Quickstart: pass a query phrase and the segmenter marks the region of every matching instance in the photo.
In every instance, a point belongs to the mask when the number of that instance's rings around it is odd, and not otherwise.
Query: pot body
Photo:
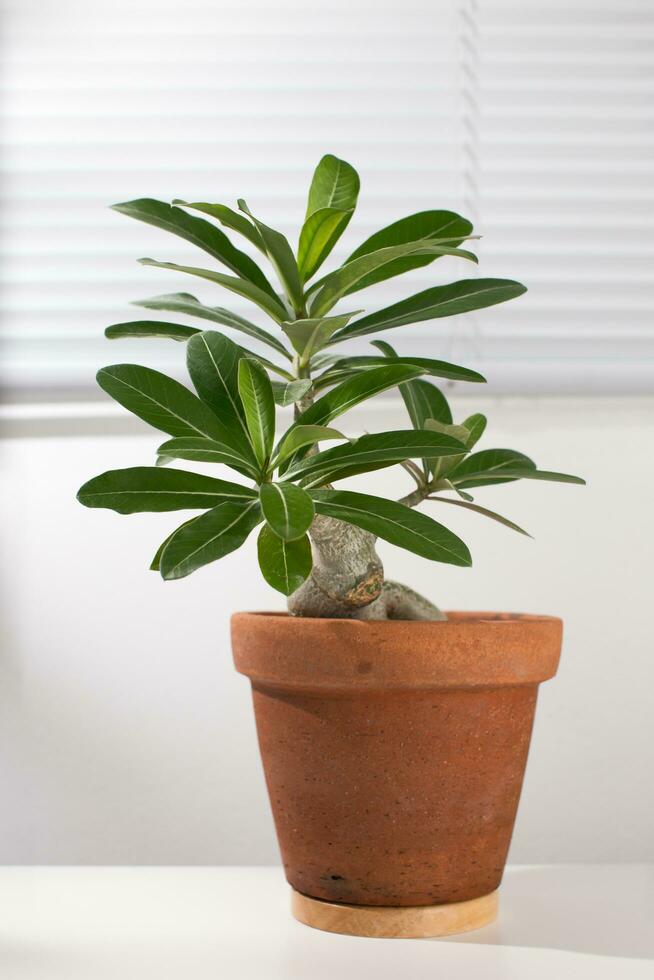
[[[287,879],[297,891],[317,899],[356,905],[399,907],[456,903],[490,894],[500,883],[513,828],[531,736],[538,683],[556,673],[561,643],[561,622],[553,617],[450,613],[447,622],[367,621],[292,618],[284,615],[242,613],[232,618],[232,641],[236,668],[250,677],[262,760]]]

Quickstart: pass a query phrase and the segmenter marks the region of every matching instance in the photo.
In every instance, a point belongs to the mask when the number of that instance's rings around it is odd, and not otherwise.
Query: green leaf
[[[200,436],[225,441],[226,428],[209,408],[194,394],[177,381],[153,369],[131,364],[120,364],[102,368],[97,375],[97,381],[101,388],[127,409],[154,427],[174,436]]]
[[[467,440],[469,436],[468,430],[462,425],[444,423],[428,417],[425,422],[425,429],[429,431],[445,434],[459,441],[463,446],[467,446]]]
[[[286,311],[279,299],[274,295],[272,296],[258,286],[247,280],[200,268],[180,265],[175,263],[161,262],[148,258],[143,258],[138,260],[140,264],[153,267],[181,272],[206,279],[224,287],[229,290],[250,300],[261,308],[274,320],[279,323],[287,317]]]
[[[311,497],[301,488],[291,484],[265,483],[260,486],[260,503],[264,517],[276,535],[287,541],[291,541],[302,537],[309,530],[314,516],[314,506]]]
[[[308,409],[298,417],[296,425],[324,425],[362,401],[374,396],[382,391],[400,384],[421,374],[423,369],[406,365],[390,365],[368,370],[346,380],[321,397]]]
[[[456,246],[469,237],[472,231],[472,225],[468,220],[453,212],[432,210],[420,212],[401,219],[373,234],[348,257],[346,263],[383,248],[409,243],[424,239]],[[436,255],[415,255],[404,257],[370,274],[357,288],[363,288],[414,269],[428,265],[440,256]]]
[[[472,449],[482,436],[486,428],[487,420],[485,416],[480,413],[475,413],[468,418],[461,424],[468,430],[469,434],[466,443],[469,449]]]
[[[395,364],[416,366],[422,369],[421,373],[452,380],[485,383],[486,379],[479,373],[470,369],[435,359],[419,357],[397,357],[387,358],[371,355],[363,355],[343,358],[336,365],[335,370],[347,370],[351,369],[375,367],[388,363]]]
[[[331,342],[337,343],[350,338],[421,321],[450,316],[492,306],[514,298],[526,292],[526,286],[507,279],[479,279],[461,280],[447,285],[432,287],[350,324],[332,337]]]
[[[463,489],[510,481],[515,478],[507,475],[504,471],[517,466],[524,469],[535,470],[537,465],[528,457],[517,451],[509,449],[490,449],[471,454],[454,468],[448,475],[452,483]]]
[[[359,177],[355,169],[345,161],[330,154],[326,154],[320,161],[315,170],[309,192],[306,218],[321,209],[330,208],[345,210],[351,210],[355,208],[360,187]]]
[[[365,435],[345,445],[335,447],[304,458],[287,471],[287,479],[305,479],[318,476],[324,477],[323,482],[381,468],[414,457],[436,458],[465,453],[465,444],[449,435],[426,431],[400,430]]]
[[[262,517],[258,499],[238,501],[227,501],[218,505],[192,522],[181,527],[171,536],[163,549],[160,560],[160,569],[163,579],[170,580],[184,577],[197,569],[226,555],[240,547],[254,528],[261,522]]]
[[[518,466],[513,467],[508,466],[499,470],[498,474],[504,477],[509,477],[513,479],[525,479],[564,483],[580,485],[585,485],[586,481],[579,477],[573,475]],[[493,480],[492,482],[505,482],[503,481]]]
[[[245,253],[234,247],[225,234],[209,222],[188,214],[184,210],[154,199],[140,199],[113,205],[113,209],[121,213],[174,234],[199,247],[222,263],[238,276],[250,282],[271,297],[275,297],[274,290],[257,264]]]
[[[243,355],[240,348],[225,336],[217,331],[203,331],[189,341],[187,347],[187,368],[199,397],[206,403],[224,424],[236,430],[238,437],[248,444],[249,437],[238,389],[238,364]]]
[[[196,516],[187,521],[166,537],[162,543],[159,546],[150,564],[149,569],[153,571],[160,571],[160,564],[161,556],[165,547],[168,543],[175,532],[199,519],[200,518]]]
[[[300,275],[303,282],[311,278],[321,265],[345,230],[354,212],[353,209],[343,210],[330,207],[325,207],[315,211],[306,218],[301,231],[298,247],[298,263]]]
[[[370,274],[391,265],[398,259],[411,254],[433,256],[446,254],[477,261],[473,253],[447,246],[436,245],[424,240],[382,249],[366,255],[352,261],[326,276],[311,288],[315,293],[310,305],[311,316],[321,316],[328,312],[342,296],[352,293],[364,287],[362,284]],[[345,329],[350,330],[356,326],[356,322]]]
[[[246,238],[261,251],[266,255],[266,248],[260,233],[247,218],[225,205],[202,202],[196,202],[190,203],[182,200],[176,199],[173,204],[204,213],[216,219],[226,227],[237,232]]]
[[[348,438],[336,429],[318,425],[298,425],[288,431],[278,445],[276,462],[279,467],[299,449],[323,441]]]
[[[272,348],[291,361],[292,356],[283,344],[275,337],[256,325],[241,317],[223,308],[206,306],[198,301],[196,297],[188,293],[181,292],[172,294],[166,294],[138,301],[133,301],[133,305],[151,309],[169,312],[176,312],[204,319],[230,327],[251,337]]]
[[[300,401],[312,388],[312,382],[308,379],[300,379],[284,383],[271,381],[275,403],[284,407],[288,406]]]
[[[122,514],[142,512],[158,512],[187,509],[204,509],[213,507],[225,500],[251,500],[256,497],[255,492],[240,485],[202,475],[175,469],[163,469],[155,467],[133,467],[106,472],[90,480],[80,488],[77,498],[84,506],[110,509]]]
[[[489,518],[517,532],[526,536],[531,537],[531,535],[515,523],[493,511],[465,500],[448,498],[435,496],[430,496],[427,499],[453,505],[473,511]]]
[[[142,320],[113,324],[105,329],[105,336],[109,339],[115,339],[139,337],[151,337],[172,339],[178,341],[187,341],[190,337],[199,332],[197,328],[179,324],[162,321],[146,321]]]
[[[431,418],[427,418],[424,423],[427,430],[446,434],[460,441],[464,446],[468,446],[469,431],[463,425],[447,424]],[[455,468],[461,460],[465,458],[466,452],[461,455],[453,455],[446,459],[444,458],[428,464],[427,476],[432,475],[434,480],[438,480],[451,470]],[[456,487],[451,488],[457,493]]]
[[[244,200],[240,199],[238,203],[240,209],[251,218],[259,232],[266,248],[266,252],[291,302],[298,313],[304,309],[304,298],[302,284],[296,260],[288,241],[283,234],[259,221],[252,213]]]
[[[312,493],[317,513],[332,517],[360,527],[391,543],[429,559],[461,566],[470,566],[472,562],[468,547],[455,534],[425,515],[397,502],[376,497],[347,491],[315,490]]]
[[[331,317],[307,318],[294,321],[287,321],[281,324],[282,330],[289,338],[295,350],[306,360],[315,351],[323,347],[333,333],[345,326],[356,313],[350,313]]]
[[[334,370],[327,371],[313,379],[314,392],[318,393],[327,388],[331,387],[351,378],[362,372],[352,369],[342,371]]]
[[[416,379],[399,386],[399,390],[406,407],[414,429],[424,429],[426,420],[430,418],[448,424],[452,424],[452,414],[447,400],[440,390],[430,382],[422,379]],[[387,359],[396,358],[397,354],[393,347],[385,341],[377,340],[371,343],[384,354]],[[422,464],[423,472],[428,480],[433,469],[433,464],[431,460],[423,457]]]
[[[400,392],[402,396],[414,428],[419,429],[424,428],[426,420],[430,418],[448,424],[452,424],[452,416],[447,400],[440,390],[433,383],[419,379],[400,386]]]
[[[265,369],[274,373],[285,379],[286,383],[292,382],[294,378],[293,374],[276,364],[272,362],[257,352],[251,350],[238,345],[242,357],[247,357],[258,361]],[[279,382],[274,383],[279,384]]]
[[[273,588],[287,596],[296,591],[308,577],[312,568],[312,555],[310,542],[307,535],[293,541],[286,541],[276,535],[268,526],[264,525],[258,537],[258,560],[264,578]]]
[[[326,369],[326,368],[335,365],[339,359],[338,355],[322,353],[319,353],[312,356],[311,361],[312,370]]]
[[[264,369],[254,359],[242,358],[238,365],[238,390],[245,412],[247,426],[257,459],[262,467],[266,465],[272,450],[275,425],[275,405],[271,383]]]
[[[242,448],[209,439],[188,437],[181,437],[166,441],[157,449],[158,463],[172,459],[183,459],[198,462],[207,462],[229,466],[246,476],[257,480],[260,474],[258,465],[249,442],[243,442]]]

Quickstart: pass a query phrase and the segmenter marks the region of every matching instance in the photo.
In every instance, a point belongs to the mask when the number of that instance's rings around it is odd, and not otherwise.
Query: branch
[[[430,492],[430,487],[422,486],[396,501],[408,507],[414,507],[427,498]]]

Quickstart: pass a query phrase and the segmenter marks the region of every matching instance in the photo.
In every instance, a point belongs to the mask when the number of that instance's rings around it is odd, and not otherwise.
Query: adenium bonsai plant
[[[236,550],[259,525],[258,562],[266,582],[286,596],[290,615],[238,613],[231,620],[236,668],[251,678],[260,745],[287,877],[293,887],[295,917],[320,928],[363,935],[440,935],[477,927],[493,919],[526,763],[538,684],[557,671],[562,623],[553,617],[443,612],[412,589],[386,579],[374,545],[379,537],[433,561],[470,566],[470,552],[462,539],[415,506],[466,508],[524,534],[516,524],[476,503],[470,490],[523,479],[583,483],[578,477],[541,470],[526,454],[505,448],[473,451],[487,424],[481,413],[455,422],[446,398],[432,379],[484,382],[477,372],[438,359],[403,356],[381,338],[367,356],[343,352],[346,342],[410,324],[480,309],[518,297],[526,288],[513,280],[470,278],[430,288],[370,314],[356,308],[352,294],[447,255],[476,263],[462,243],[473,238],[471,222],[450,211],[428,210],[400,219],[364,241],[333,271],[316,276],[355,212],[360,178],[350,164],[327,154],[315,169],[297,250],[239,201],[237,211],[223,204],[143,199],[114,206],[116,210],[191,241],[230,272],[145,259],[141,263],[200,277],[248,299],[273,321],[272,330],[183,292],[136,303],[148,309],[208,321],[247,336],[269,355],[241,346],[219,331],[162,320],[138,320],[107,327],[107,337],[163,337],[184,342],[193,390],[150,368],[124,363],[99,370],[98,384],[122,405],[170,437],[157,450],[157,465],[108,471],[84,484],[77,495],[84,505],[124,512],[202,510],[171,533],[158,549],[150,567],[175,580]],[[412,426],[350,439],[337,419],[360,402],[397,386]],[[414,485],[399,501],[338,488],[341,480],[396,464],[403,466]],[[176,460],[221,464],[236,472],[233,482],[166,465]],[[237,248],[215,222],[242,237],[270,263],[279,282],[280,292],[248,253]],[[277,439],[275,404],[294,407],[293,421]]]
[[[375,546],[377,536],[431,560],[465,566],[472,562],[465,543],[439,522],[412,509],[424,501],[470,509],[525,534],[515,523],[475,503],[469,490],[525,478],[581,483],[579,478],[540,470],[528,456],[509,448],[472,451],[487,426],[481,413],[455,423],[444,394],[429,378],[483,383],[478,372],[436,359],[401,356],[384,340],[373,340],[374,353],[361,357],[340,352],[346,342],[409,324],[484,308],[520,296],[526,288],[513,280],[472,278],[434,287],[364,316],[362,310],[334,313],[336,305],[358,291],[448,255],[476,263],[475,254],[459,246],[472,237],[472,223],[452,211],[423,211],[395,222],[361,243],[340,267],[316,279],[317,272],[348,225],[356,205],[360,178],[349,164],[327,154],[315,169],[296,255],[285,237],[259,220],[241,199],[238,212],[222,204],[141,200],[115,205],[115,210],[191,241],[234,274],[142,258],[140,263],[198,276],[250,300],[273,321],[274,333],[221,307],[205,306],[187,292],[161,296],[135,304],[154,310],[182,314],[229,327],[269,348],[274,361],[241,346],[220,332],[161,320],[140,320],[108,326],[107,337],[165,337],[187,343],[187,368],[196,392],[143,365],[121,364],[103,368],[96,377],[100,386],[123,406],[171,437],[157,449],[157,465],[110,471],[87,482],[78,493],[81,504],[123,512],[197,510],[206,512],[184,523],[163,542],[151,564],[166,579],[179,579],[237,549],[259,524],[258,559],[265,581],[288,597],[289,612],[297,616],[379,619],[442,619],[438,607],[402,584],[386,580]],[[401,392],[412,427],[350,439],[331,423],[355,405],[395,386]],[[402,464],[415,485],[399,502],[334,488],[342,479],[395,464]],[[258,264],[214,224],[189,212],[202,212],[245,239],[269,261],[282,287],[278,293]],[[175,460],[222,464],[238,473],[238,483],[162,466]],[[293,422],[275,442],[275,403],[295,406]],[[318,445],[330,441],[340,444],[319,452]]]

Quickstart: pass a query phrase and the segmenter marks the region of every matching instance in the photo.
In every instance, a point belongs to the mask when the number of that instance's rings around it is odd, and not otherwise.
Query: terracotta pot
[[[488,613],[449,613],[447,622],[372,621],[291,618],[283,614],[238,613],[232,617],[232,642],[236,669],[251,679],[260,750],[287,879],[299,894],[338,905],[399,908],[449,905],[483,898],[498,889],[509,846],[525,768],[539,683],[555,675],[558,664],[563,624],[553,617]]]

